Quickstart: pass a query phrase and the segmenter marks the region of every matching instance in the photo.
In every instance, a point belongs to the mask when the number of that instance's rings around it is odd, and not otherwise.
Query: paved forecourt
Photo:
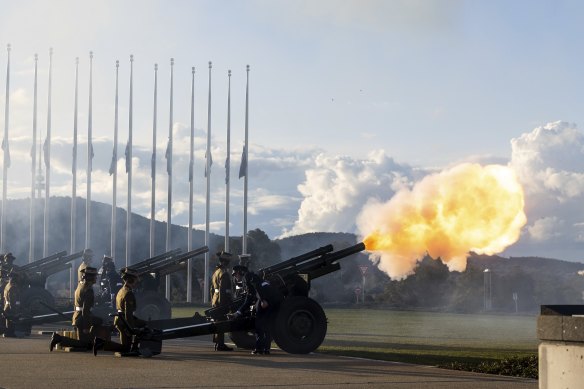
[[[210,337],[179,339],[164,342],[162,354],[150,358],[115,358],[112,353],[102,352],[95,357],[90,353],[55,351],[49,352],[49,335],[34,335],[24,339],[0,338],[0,388],[68,388],[73,387],[96,388],[163,388],[224,387],[349,388],[445,388],[449,389],[466,388],[480,389],[487,388],[536,389],[538,381],[454,371],[429,367],[318,354],[302,355],[291,355],[275,349],[270,356],[253,356],[246,350],[238,350],[231,352],[214,352]]]

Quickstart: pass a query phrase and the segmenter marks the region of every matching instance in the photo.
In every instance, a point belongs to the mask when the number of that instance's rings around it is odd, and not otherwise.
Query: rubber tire
[[[255,333],[252,329],[251,331],[238,331],[229,333],[229,336],[232,341],[238,348],[250,350],[255,348],[256,340]]]
[[[315,301],[307,297],[301,296],[292,296],[285,299],[275,317],[272,328],[272,335],[277,345],[284,351],[293,354],[307,354],[316,350],[322,343],[326,335],[327,329],[327,318],[321,306]]]
[[[147,291],[136,294],[137,304],[137,310],[134,315],[143,320],[153,320],[170,319],[172,314],[170,302],[164,297],[153,291]]]
[[[22,301],[22,305],[25,309],[29,310],[30,314],[34,315],[38,315],[50,313],[54,313],[51,310],[39,303],[41,301],[51,307],[55,307],[55,300],[51,293],[45,289],[33,286],[29,288],[24,291]]]

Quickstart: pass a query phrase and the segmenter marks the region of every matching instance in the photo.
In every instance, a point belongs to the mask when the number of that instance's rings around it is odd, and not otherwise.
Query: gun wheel
[[[53,313],[41,302],[54,308],[55,302],[54,298],[50,292],[45,289],[33,286],[25,290],[22,300],[23,306],[30,310],[30,314],[36,315],[48,313]]]
[[[171,304],[162,296],[155,292],[143,292],[141,293],[137,293],[136,297],[137,301],[137,309],[136,316],[144,320],[152,320],[171,319]]]
[[[273,337],[278,346],[284,351],[294,354],[306,354],[314,351],[321,345],[325,337],[327,330],[327,320],[324,312],[320,305],[315,301],[307,297],[299,296],[293,296],[285,299],[276,315],[273,325],[272,330]]]
[[[255,348],[255,344],[256,340],[255,336],[255,332],[253,331],[236,331],[229,333],[229,337],[238,348],[245,349],[249,350]]]

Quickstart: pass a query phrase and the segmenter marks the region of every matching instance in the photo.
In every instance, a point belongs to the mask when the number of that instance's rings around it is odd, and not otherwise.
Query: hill
[[[420,262],[415,274],[402,281],[393,281],[373,264],[364,252],[342,260],[340,271],[315,280],[312,285],[311,296],[323,303],[352,304],[365,298],[366,303],[410,309],[425,309],[451,311],[477,312],[485,309],[486,290],[485,285],[487,279],[484,270],[489,268],[492,310],[503,311],[536,312],[541,304],[582,304],[584,278],[576,273],[584,268],[584,264],[539,257],[513,257],[509,258],[471,254],[466,272],[450,272],[441,262],[426,258]],[[252,254],[252,269],[258,269],[332,243],[336,250],[355,244],[359,237],[349,233],[312,233],[272,240],[260,229],[248,231],[248,252]],[[9,200],[6,209],[5,248],[15,254],[18,265],[28,262],[29,244],[29,199]],[[70,226],[71,198],[54,196],[51,200],[48,252],[69,251],[71,230]],[[98,258],[110,252],[111,216],[111,205],[93,201],[92,215],[91,246]],[[132,223],[133,229],[132,256],[130,264],[149,257],[149,241],[150,219],[134,214]],[[117,207],[117,223],[118,239],[114,257],[118,268],[125,265],[125,250],[126,210]],[[78,216],[75,251],[82,250],[85,242],[85,200],[79,197],[75,203]],[[43,234],[43,200],[39,200],[36,209],[36,234],[35,258],[42,258]],[[172,225],[171,248],[187,249],[187,227]],[[155,254],[166,252],[166,222],[155,221]],[[174,301],[185,301],[185,274],[174,274],[173,281]],[[223,248],[224,236],[210,233],[211,254]],[[204,245],[204,231],[193,230],[193,249]],[[201,286],[204,272],[203,260],[195,261],[194,270]],[[231,237],[231,251],[236,255],[241,253],[241,237]],[[361,266],[368,266],[364,286]],[[195,300],[201,297],[201,287],[194,289]],[[211,272],[215,264],[213,259],[209,265]]]

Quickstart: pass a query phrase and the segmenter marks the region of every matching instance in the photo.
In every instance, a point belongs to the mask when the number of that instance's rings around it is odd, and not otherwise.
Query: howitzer
[[[161,254],[141,261],[128,267],[140,273],[143,273],[156,264],[156,263],[163,262],[169,258],[173,257],[181,253],[182,249],[178,248]]]
[[[210,250],[206,245],[199,248],[180,255],[180,248],[177,253],[164,259],[152,263],[147,266],[136,269],[139,272],[140,278],[148,274],[152,275],[159,279],[162,277],[175,272],[184,268],[184,265],[188,259],[204,254]]]
[[[186,268],[185,264],[190,259],[205,253],[209,251],[207,245],[181,254],[181,249],[175,249],[132,265],[129,267],[138,272],[141,281],[135,291],[137,306],[136,316],[148,321],[153,320],[163,320],[170,319],[171,315],[171,305],[164,295],[159,292],[161,279],[165,276]],[[112,311],[110,310],[103,312],[97,310],[97,314],[103,318]]]
[[[33,271],[35,272],[42,268],[42,265],[46,264],[66,255],[67,253],[66,251],[62,251],[57,253],[56,253],[38,260],[32,262],[24,265],[19,268],[22,271]]]
[[[44,288],[48,277],[61,271],[71,267],[70,262],[82,256],[83,254],[83,250],[68,256],[66,251],[63,251],[25,265],[19,268],[20,271],[25,273],[30,286]]]
[[[325,337],[327,329],[327,320],[322,307],[308,296],[311,280],[340,269],[340,260],[362,251],[366,248],[363,242],[332,253],[332,246],[328,245],[273,266],[262,269],[258,272],[282,293],[284,298],[279,308],[272,318],[270,323],[274,340],[281,349],[289,353],[304,354],[312,352],[320,346]],[[254,328],[255,319],[251,311],[244,310],[241,317],[226,316],[228,312],[235,312],[244,302],[246,297],[242,297],[229,304],[223,305],[205,311],[205,316],[196,315],[190,319],[191,325],[184,319],[176,319],[149,323],[153,327],[157,325],[163,326],[162,332],[156,335],[156,340],[161,340],[204,335],[220,332],[230,332],[231,338],[238,347],[248,348],[253,347],[254,338],[251,332]],[[139,335],[136,342],[140,343]]]
[[[45,289],[47,278],[64,270],[72,268],[70,262],[82,256],[83,252],[81,251],[70,255],[66,255],[66,251],[62,251],[23,266],[19,268],[19,271],[25,274],[28,287],[23,291],[22,306],[34,315],[46,312],[46,305],[51,306],[55,306],[55,300],[51,293]]]

